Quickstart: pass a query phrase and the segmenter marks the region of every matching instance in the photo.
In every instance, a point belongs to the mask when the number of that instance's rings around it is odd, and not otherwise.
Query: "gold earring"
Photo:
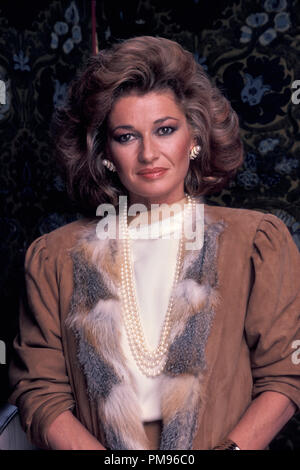
[[[190,160],[193,160],[198,157],[201,150],[201,146],[199,145],[197,145],[193,147],[189,155]]]
[[[104,159],[102,161],[103,165],[107,167],[110,171],[115,172],[116,170],[116,168],[114,164],[112,164],[114,163],[108,160]]]

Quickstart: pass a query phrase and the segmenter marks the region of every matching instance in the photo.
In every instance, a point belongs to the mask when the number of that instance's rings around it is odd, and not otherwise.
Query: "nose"
[[[145,163],[149,163],[159,158],[158,150],[156,145],[151,136],[146,136],[144,137],[143,137],[139,154],[139,159],[140,161]]]

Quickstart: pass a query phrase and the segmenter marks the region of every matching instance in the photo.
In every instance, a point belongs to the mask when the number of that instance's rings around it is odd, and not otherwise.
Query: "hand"
[[[81,423],[72,413],[71,411],[65,411],[58,416],[50,425],[47,434],[47,438],[50,449],[55,450],[107,450]]]

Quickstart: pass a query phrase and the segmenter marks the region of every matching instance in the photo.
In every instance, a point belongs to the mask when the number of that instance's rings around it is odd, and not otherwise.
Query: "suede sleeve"
[[[253,379],[253,398],[265,391],[274,391],[284,394],[300,408],[300,253],[286,225],[277,217],[271,214],[265,214],[258,227],[253,244],[252,261],[254,280],[249,300],[245,325],[246,338],[250,351]]]
[[[14,342],[14,354],[9,369],[9,373],[12,390],[10,402],[18,407],[22,425],[30,441],[40,448],[48,447],[46,432],[52,421],[61,413],[74,407],[74,401],[67,373],[61,338],[60,317],[58,297],[59,297],[56,272],[57,259],[51,259],[47,251],[47,235],[43,235],[31,243],[26,253],[25,262],[25,272],[26,290],[20,301],[19,332]]]

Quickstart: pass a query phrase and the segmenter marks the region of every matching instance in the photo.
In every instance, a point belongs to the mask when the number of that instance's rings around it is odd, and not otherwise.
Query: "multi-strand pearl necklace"
[[[139,313],[137,300],[136,287],[131,256],[131,242],[127,220],[127,203],[125,202],[121,216],[121,226],[123,242],[123,264],[121,267],[121,295],[123,303],[123,312],[125,327],[130,348],[135,361],[138,367],[143,374],[149,377],[154,377],[161,374],[166,362],[166,356],[169,346],[169,340],[171,325],[171,316],[174,300],[171,294],[163,324],[158,345],[154,350],[148,348],[141,322],[141,318]],[[172,292],[178,280],[183,259],[184,218],[184,217],[183,216],[181,236],[179,242]],[[189,195],[186,195],[188,202],[186,217],[190,217],[194,210],[195,202]]]

